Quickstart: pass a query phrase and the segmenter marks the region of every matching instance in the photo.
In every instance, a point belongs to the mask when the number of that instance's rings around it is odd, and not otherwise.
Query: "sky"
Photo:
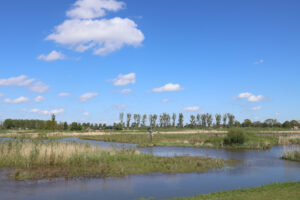
[[[268,118],[275,118],[280,121],[300,119],[299,105],[300,93],[300,1],[294,0],[177,0],[153,0],[149,1],[133,0],[53,0],[49,1],[31,0],[24,1],[14,0],[2,0],[0,8],[0,121],[7,118],[24,119],[49,119],[51,114],[56,114],[58,121],[70,121],[101,123],[112,123],[118,120],[120,112],[145,114],[176,113],[183,112],[187,119],[189,115],[200,113],[233,113],[238,120],[250,119],[263,121]]]

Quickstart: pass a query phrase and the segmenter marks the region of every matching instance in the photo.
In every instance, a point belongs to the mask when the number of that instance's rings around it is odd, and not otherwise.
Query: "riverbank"
[[[206,194],[193,197],[179,198],[173,198],[168,200],[299,200],[300,194],[300,182],[289,182],[287,183],[281,183],[266,185],[259,187],[252,188],[248,189],[239,189],[230,191],[214,193],[210,194]]]
[[[152,139],[146,134],[141,135],[123,134],[120,135],[82,136],[78,137],[81,139],[91,140],[95,140],[109,142],[132,143],[136,144],[140,147],[163,146],[193,147],[199,148],[203,147],[210,148],[215,148],[238,149],[257,149],[259,150],[264,149],[268,149],[272,146],[278,144],[278,137],[274,136],[261,136],[254,134],[247,134],[247,140],[242,144],[236,144],[226,145],[224,142],[225,135],[212,135],[190,134],[155,134]]]
[[[205,172],[227,166],[233,166],[237,161],[199,157],[182,156],[168,157],[164,157],[142,154],[138,151],[134,149],[110,150],[79,143],[48,142],[16,140],[17,141],[7,141],[0,144],[0,167],[11,169],[11,176],[17,180],[32,179],[55,178],[61,177],[66,178],[85,177],[83,178],[100,177],[121,177],[136,174],[170,173]]]

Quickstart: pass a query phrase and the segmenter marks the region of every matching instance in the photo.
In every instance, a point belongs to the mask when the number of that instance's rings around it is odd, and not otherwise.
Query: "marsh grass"
[[[136,149],[113,150],[103,149],[86,144],[82,144],[71,142],[66,143],[60,142],[44,142],[37,140],[30,141],[24,140],[18,140],[12,141],[10,140],[0,144],[0,167],[12,169],[11,176],[18,180],[29,179],[54,178],[59,177],[71,178],[78,177],[120,177],[133,174],[166,173],[202,172],[223,167],[224,166],[230,166],[238,162],[230,161],[219,159],[214,159],[199,157],[180,156],[170,157],[159,157],[151,155],[140,154]]]
[[[79,137],[80,139],[95,140],[110,142],[131,143],[138,144],[139,147],[156,146],[170,146],[193,147],[200,147],[217,148],[240,149],[269,149],[273,145],[278,144],[278,137],[261,136],[254,134],[247,134],[247,138],[243,144],[225,144],[223,139],[227,136],[217,135],[193,134],[155,134],[151,143],[150,137],[146,134],[133,135],[131,134],[106,135],[96,136],[83,136]]]
[[[288,146],[290,147],[285,147],[284,150],[284,155],[280,158],[287,160],[296,161],[300,162],[300,147],[298,146]]]

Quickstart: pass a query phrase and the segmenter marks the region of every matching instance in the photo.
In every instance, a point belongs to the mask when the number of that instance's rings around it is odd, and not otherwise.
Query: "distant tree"
[[[241,123],[240,122],[236,120],[234,123],[234,126],[237,127],[241,127]]]
[[[206,128],[207,126],[207,115],[206,114],[202,114],[201,116],[202,128]]]
[[[215,116],[217,129],[218,128],[221,126],[221,115],[219,114],[216,114]]]
[[[290,128],[288,129],[292,128],[292,126],[290,122],[289,121],[285,121],[282,126],[285,128]]]
[[[145,113],[142,118],[142,127],[145,127],[146,125],[147,115]]]
[[[273,127],[277,124],[277,120],[275,119],[268,119],[263,122],[268,126],[266,127]]]
[[[199,114],[197,114],[196,119],[196,123],[199,128],[201,125],[201,115]]]
[[[172,126],[175,127],[176,125],[176,113],[173,113],[172,116]]]
[[[158,117],[155,113],[152,117],[153,117],[153,126],[151,127],[156,127],[156,122]]]
[[[206,116],[207,122],[207,126],[210,128],[211,127],[213,122],[213,118],[211,114],[207,113]]]
[[[68,130],[68,123],[66,122],[64,122],[63,127],[64,130]]]
[[[128,129],[130,127],[131,115],[132,117],[131,113],[127,113],[127,127]]]
[[[124,125],[124,113],[123,112],[119,114],[119,117],[120,123],[123,127]]]
[[[228,122],[228,126],[231,127],[233,127],[235,120],[235,116],[233,114],[227,113]]]
[[[295,120],[291,120],[290,123],[292,127],[294,127],[298,126],[299,128],[300,124],[299,122]]]
[[[226,127],[227,123],[227,114],[224,114],[223,117],[223,127]]]
[[[251,127],[252,125],[252,123],[250,119],[245,119],[242,125],[244,126],[242,127]]]
[[[196,125],[195,116],[194,115],[190,115],[190,124],[191,128],[194,128]]]
[[[182,113],[179,113],[178,123],[178,127],[182,128],[183,126],[184,121],[184,117]]]

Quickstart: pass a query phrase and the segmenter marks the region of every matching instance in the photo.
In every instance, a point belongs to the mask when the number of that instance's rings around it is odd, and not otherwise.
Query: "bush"
[[[120,124],[115,125],[115,129],[121,131],[119,130],[123,130],[123,128],[122,124],[118,123]]]
[[[237,144],[244,144],[246,140],[246,134],[243,130],[239,129],[233,129],[229,130],[229,131],[227,135],[224,139],[224,144],[228,145]]]

